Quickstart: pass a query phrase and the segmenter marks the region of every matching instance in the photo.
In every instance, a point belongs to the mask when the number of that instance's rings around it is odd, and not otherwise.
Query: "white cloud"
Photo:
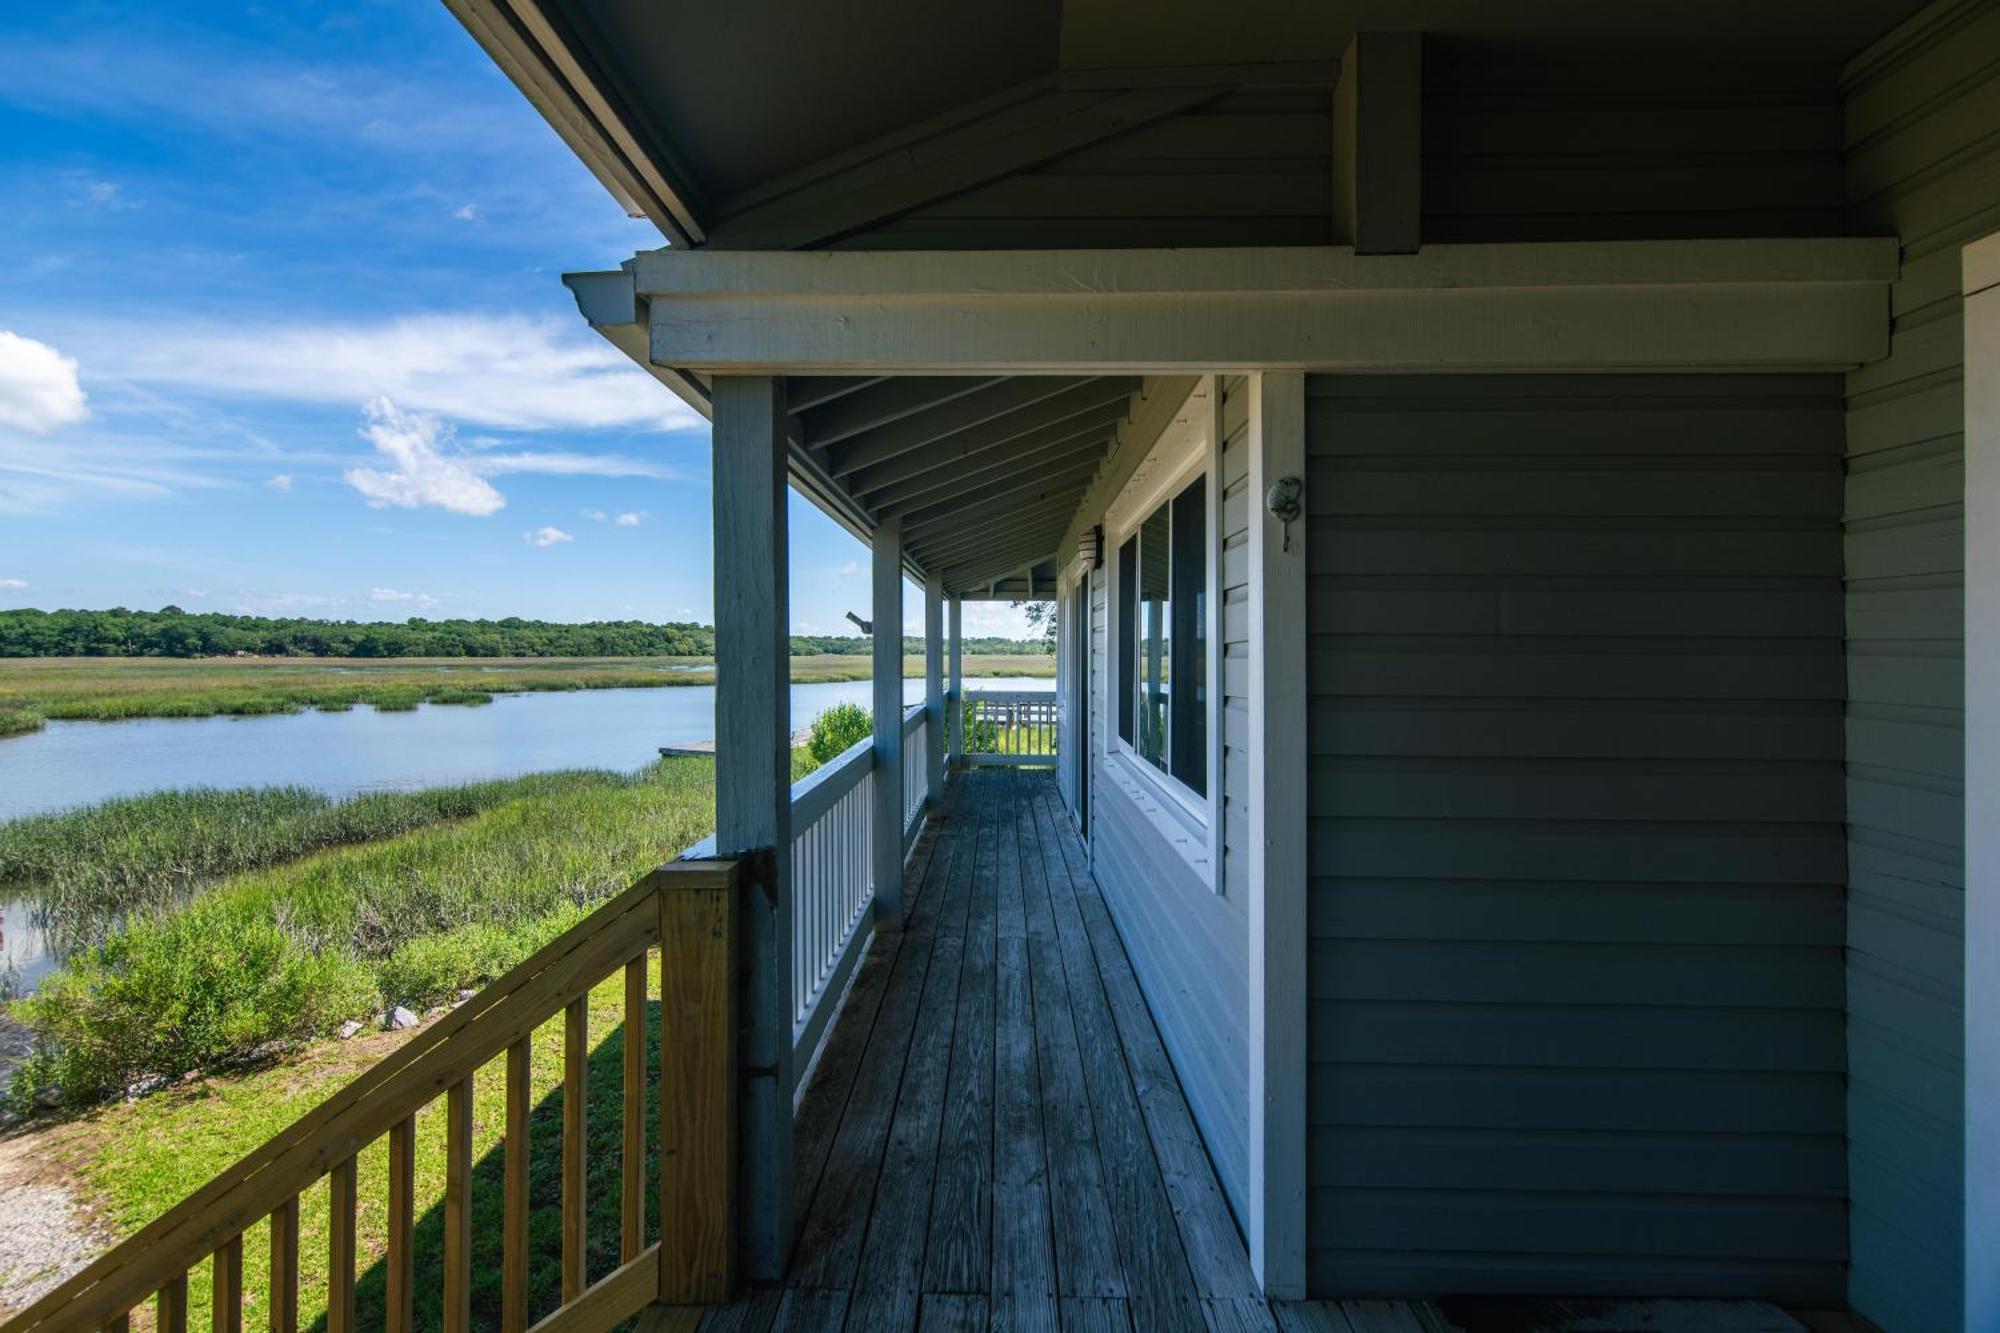
[[[673,478],[677,475],[672,469],[653,461],[617,454],[586,454],[567,451],[522,451],[504,454],[479,454],[469,460],[482,474],[493,475],[520,473],[575,476]]]
[[[369,600],[376,602],[385,602],[389,603],[404,602],[415,600],[419,594],[408,591],[384,587],[373,587],[369,593]]]
[[[850,577],[858,575],[861,571],[859,562],[855,560],[850,560],[840,567],[836,572],[839,576]]]
[[[615,522],[617,526],[626,527],[635,527],[640,525],[644,520],[646,516],[643,512],[624,512],[617,515]]]
[[[89,412],[77,375],[78,363],[44,343],[0,329],[0,424],[38,433],[85,418]]]
[[[593,508],[587,508],[580,511],[580,516],[590,521],[597,522],[605,522],[608,516],[604,510]]]
[[[456,219],[467,222],[473,222],[479,219],[479,209],[477,204],[468,202],[455,209],[451,215]]]
[[[571,534],[552,526],[544,526],[524,534],[524,540],[536,548],[546,548],[562,543],[572,542],[574,538]]]
[[[332,596],[291,592],[269,593],[244,593],[239,596],[234,608],[238,613],[255,615],[276,612],[292,612],[330,609],[342,605],[344,599]]]
[[[107,349],[105,365],[93,361],[93,371],[141,384],[173,386],[217,395],[343,404],[385,396],[407,408],[481,426],[522,430],[620,428],[688,430],[705,424],[696,412],[576,321],[557,321],[506,314],[452,313],[406,317],[379,323],[262,324],[154,321],[147,339],[136,340],[115,329],[87,339]]]
[[[265,484],[270,489],[281,492],[288,492],[294,489],[295,479],[291,474],[281,473],[270,477]]]
[[[29,587],[28,581],[17,578],[5,578],[0,580],[0,590],[15,591],[24,590]]]
[[[452,430],[433,416],[406,412],[387,399],[375,398],[365,408],[367,423],[360,432],[392,466],[388,471],[362,467],[350,468],[343,474],[346,481],[365,496],[372,507],[436,507],[472,516],[487,516],[504,507],[506,498],[481,476],[461,452],[448,452]]]

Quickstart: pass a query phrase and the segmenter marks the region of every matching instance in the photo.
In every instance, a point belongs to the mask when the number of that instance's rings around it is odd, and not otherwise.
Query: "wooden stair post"
[[[660,895],[661,995],[660,1016],[659,1303],[673,1305],[722,1303],[733,1295],[737,1251],[736,1188],[737,1130],[736,881],[663,876]]]

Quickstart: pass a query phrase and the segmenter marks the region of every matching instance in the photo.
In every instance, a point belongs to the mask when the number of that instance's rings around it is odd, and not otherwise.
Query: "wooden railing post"
[[[712,1304],[729,1300],[734,1288],[737,1245],[736,1199],[738,1066],[737,944],[738,874],[733,863],[685,862],[658,871],[661,951],[660,1193],[659,1302],[670,1305]]]

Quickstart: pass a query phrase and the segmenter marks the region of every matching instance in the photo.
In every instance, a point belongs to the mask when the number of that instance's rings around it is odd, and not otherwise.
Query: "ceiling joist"
[[[802,436],[808,447],[819,450],[910,417],[1003,382],[1003,377],[991,376],[946,377],[903,376],[889,379],[833,400],[800,416]]]
[[[1070,377],[1026,377],[998,382],[958,397],[931,410],[902,419],[872,432],[831,453],[828,465],[833,474],[844,478],[870,463],[897,458],[976,428],[989,427],[1010,434],[1018,433],[1005,425],[1013,415],[1086,383]]]
[[[978,464],[927,472],[896,486],[886,488],[870,498],[870,505],[886,513],[901,505],[928,503],[931,498],[963,488],[987,483],[1021,471],[1054,467],[1086,453],[1099,457],[1113,436],[1111,427],[1102,425],[1029,449],[988,452],[977,456]]]
[[[870,469],[846,475],[844,482],[856,496],[892,498],[891,492],[944,483],[970,469],[1097,433],[1110,435],[1129,414],[1129,395],[1122,395],[1107,404],[1017,435],[1001,430],[967,431]]]

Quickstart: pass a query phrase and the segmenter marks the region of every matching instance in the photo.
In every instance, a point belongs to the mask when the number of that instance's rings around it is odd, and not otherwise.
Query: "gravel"
[[[0,1145],[0,1218],[7,1219],[0,1229],[0,1314],[26,1306],[76,1272],[110,1244],[110,1237],[80,1209],[70,1192],[60,1184],[24,1179],[22,1153],[7,1151],[15,1145]]]

